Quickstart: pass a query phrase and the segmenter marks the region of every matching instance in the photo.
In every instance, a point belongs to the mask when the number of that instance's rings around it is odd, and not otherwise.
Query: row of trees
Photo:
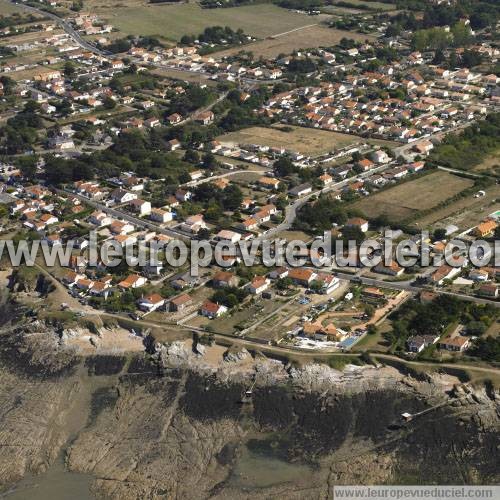
[[[451,47],[462,47],[468,45],[473,42],[474,38],[471,33],[470,27],[463,22],[458,22],[451,27],[449,31],[447,29],[440,27],[435,27],[419,30],[414,33],[412,40],[412,48],[419,51],[432,50],[442,50]]]
[[[498,148],[498,138],[500,135],[500,113],[494,113],[487,116],[485,120],[476,123],[468,127],[458,134],[448,134],[441,144],[435,147],[431,153],[428,162],[432,164],[467,170],[481,162],[490,153]]]
[[[214,26],[212,27],[207,27],[203,32],[196,36],[194,35],[185,35],[180,39],[182,45],[192,45],[197,40],[200,42],[209,43],[217,45],[224,44],[228,44],[232,45],[247,42],[247,37],[241,28],[234,30],[229,27]]]

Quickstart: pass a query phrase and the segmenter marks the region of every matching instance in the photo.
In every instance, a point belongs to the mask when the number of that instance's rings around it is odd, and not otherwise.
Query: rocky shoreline
[[[63,451],[67,469],[92,476],[92,493],[98,498],[136,499],[143,498],[260,498],[286,495],[292,498],[329,498],[333,484],[408,483],[422,482],[491,484],[500,481],[500,434],[499,421],[500,395],[489,387],[463,388],[454,377],[434,375],[417,380],[390,367],[348,366],[341,372],[320,364],[293,366],[240,350],[203,346],[186,342],[150,346],[150,355],[98,355],[83,358],[65,347],[60,331],[29,318],[21,326],[4,327],[0,335],[0,447],[0,483],[4,489],[28,473],[42,474]],[[443,405],[403,426],[401,412],[414,413],[435,405]],[[251,401],[242,405],[242,395],[253,385]]]

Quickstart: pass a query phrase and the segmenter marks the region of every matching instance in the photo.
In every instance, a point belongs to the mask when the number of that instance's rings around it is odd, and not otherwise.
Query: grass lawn
[[[442,171],[437,171],[427,175],[405,182],[392,188],[387,189],[354,203],[353,207],[371,217],[375,217],[385,213],[391,221],[397,222],[405,220],[419,211],[433,208],[443,201],[457,194],[473,185],[473,181]]]
[[[284,145],[288,149],[308,155],[316,155],[324,153],[356,143],[361,142],[360,138],[356,136],[334,132],[303,127],[292,127],[292,131],[286,132],[275,127],[268,128],[262,127],[252,127],[238,131],[226,134],[218,137],[218,141],[229,143],[250,144],[257,144],[272,147],[280,147]]]
[[[289,54],[296,50],[320,47],[329,47],[337,44],[343,38],[350,38],[359,41],[363,41],[374,38],[369,35],[361,34],[351,31],[338,30],[316,25],[308,25],[301,29],[284,34],[278,37],[262,40],[243,47],[236,47],[218,53],[218,56],[224,56],[236,54],[242,50],[251,51],[255,57],[274,58],[281,54]]]
[[[10,15],[14,13],[27,13],[22,8],[18,7],[15,5],[6,0],[0,0],[0,15],[5,16]]]
[[[247,34],[262,38],[288,31],[311,24],[311,17],[304,14],[294,13],[271,4],[263,4],[256,6],[245,6],[233,8],[215,9],[202,9],[197,3],[190,3],[174,5],[149,4],[143,1],[133,0],[126,0],[119,3],[111,2],[104,4],[95,0],[90,0],[86,5],[86,9],[96,13],[105,18],[125,35],[131,34],[138,35],[154,35],[177,41],[185,34],[198,34],[209,26],[229,26],[234,29],[242,28]],[[318,22],[317,17],[313,22]]]

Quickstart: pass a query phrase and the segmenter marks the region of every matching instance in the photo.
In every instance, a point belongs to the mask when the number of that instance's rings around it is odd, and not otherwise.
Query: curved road
[[[12,1],[11,3],[15,4],[18,7],[28,11],[32,13],[41,15],[49,18],[56,22],[71,38],[83,48],[92,52],[99,56],[104,57],[111,55],[106,52],[100,50],[93,45],[86,41],[78,32],[74,30],[72,26],[62,18],[52,13],[26,5],[25,4]]]

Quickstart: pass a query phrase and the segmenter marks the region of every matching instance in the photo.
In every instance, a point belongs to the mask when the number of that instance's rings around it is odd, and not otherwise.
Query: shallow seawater
[[[238,458],[232,471],[231,477],[227,484],[243,489],[248,488],[264,488],[295,481],[297,477],[306,478],[312,473],[312,469],[308,465],[297,463],[291,463],[275,456],[267,451],[258,451],[248,446],[243,446],[240,451]]]
[[[45,472],[38,475],[28,475],[9,490],[0,495],[1,498],[5,498],[9,500],[25,500],[29,499],[44,500],[65,500],[73,498],[80,500],[91,500],[95,498],[91,493],[90,488],[93,478],[91,475],[75,473],[69,471],[65,468],[62,456]]]

